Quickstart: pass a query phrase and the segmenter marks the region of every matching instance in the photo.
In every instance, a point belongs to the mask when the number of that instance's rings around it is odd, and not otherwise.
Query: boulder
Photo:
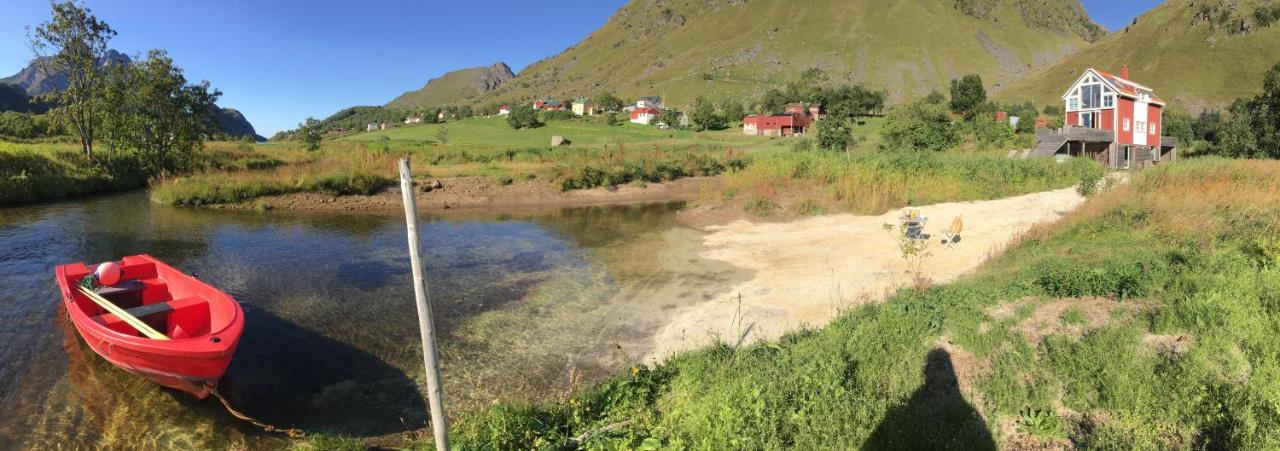
[[[565,146],[572,144],[570,140],[562,136],[557,135],[551,137],[551,147]]]

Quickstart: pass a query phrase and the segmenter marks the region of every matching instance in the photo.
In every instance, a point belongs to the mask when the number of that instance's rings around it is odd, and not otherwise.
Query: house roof
[[[765,115],[754,114],[744,118],[744,123],[754,123],[758,128],[769,129],[775,129],[783,127],[801,127],[808,126],[807,117],[797,113],[789,114]]]
[[[647,114],[651,114],[656,115],[661,113],[657,109],[651,108],[637,108],[632,111],[633,115]]]
[[[1090,68],[1074,83],[1072,85],[1073,89],[1090,71],[1097,75],[1114,90],[1121,95],[1130,98],[1136,99],[1140,93],[1146,93],[1150,98],[1152,103],[1164,106],[1165,102],[1155,95],[1153,89],[1108,72],[1092,68]],[[1066,92],[1070,94],[1070,89]]]

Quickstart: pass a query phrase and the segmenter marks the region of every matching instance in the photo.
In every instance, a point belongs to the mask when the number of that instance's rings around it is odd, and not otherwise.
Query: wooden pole
[[[418,315],[428,390],[432,426],[437,450],[447,451],[449,447],[447,418],[443,402],[443,390],[440,382],[435,334],[429,298],[421,260],[415,194],[408,158],[400,158],[399,165],[401,188],[405,210],[416,305]]]

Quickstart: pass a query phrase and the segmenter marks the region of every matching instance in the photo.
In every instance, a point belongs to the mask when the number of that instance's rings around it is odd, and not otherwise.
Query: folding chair
[[[952,248],[961,241],[961,234],[963,231],[963,223],[960,217],[956,217],[953,221],[949,229],[943,232],[944,236],[942,243],[945,248]]]

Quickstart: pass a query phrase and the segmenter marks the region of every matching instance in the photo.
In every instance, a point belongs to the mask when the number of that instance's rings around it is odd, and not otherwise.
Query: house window
[[[1082,86],[1081,87],[1081,101],[1084,109],[1094,109],[1102,106],[1102,84],[1087,84]]]
[[[1076,97],[1072,97],[1068,99],[1068,104],[1067,109],[1070,111],[1074,111],[1079,109],[1079,99]]]
[[[1142,131],[1146,129],[1146,125],[1145,122],[1141,121],[1137,121],[1136,123],[1136,127],[1138,131]]]
[[[1087,128],[1100,128],[1100,118],[1098,112],[1088,112],[1080,114],[1081,120],[1081,126]]]
[[[1156,134],[1156,127],[1155,123],[1150,123],[1149,126],[1149,134],[1154,135]]]
[[[1124,119],[1123,124],[1123,131],[1128,132],[1131,130],[1131,124],[1129,119]]]
[[[1108,94],[1103,97],[1103,108],[1110,108],[1114,106],[1114,99],[1115,99],[1114,95]]]

